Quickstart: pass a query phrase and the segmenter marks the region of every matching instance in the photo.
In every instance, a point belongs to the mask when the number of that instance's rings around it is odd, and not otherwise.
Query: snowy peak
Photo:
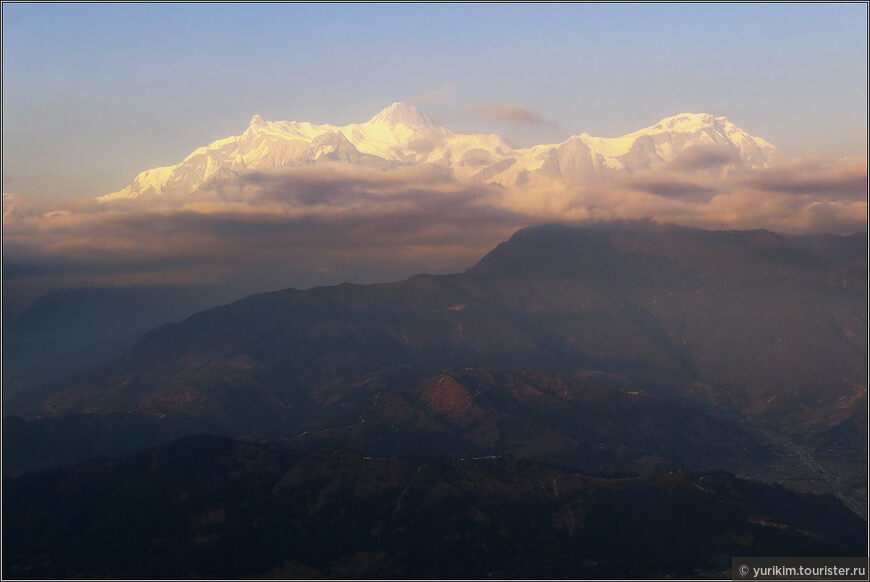
[[[340,161],[352,163],[360,161],[360,153],[348,139],[339,131],[329,131],[312,140],[310,148],[306,153],[306,158],[313,161],[325,160]]]
[[[438,123],[430,115],[420,112],[416,107],[397,102],[384,109],[367,122],[372,125],[384,125],[392,128],[400,124],[412,129],[417,128],[433,128],[438,127]]]
[[[747,168],[764,167],[778,155],[776,148],[765,140],[749,135],[723,117],[718,117],[705,113],[684,113],[665,118],[654,125],[620,137],[610,138],[593,137],[586,132],[571,138],[558,147],[563,150],[570,144],[575,151],[578,147],[575,142],[580,141],[590,149],[588,160],[584,160],[582,166],[593,169],[595,175],[615,171],[631,173],[640,169],[646,169],[676,160],[686,151],[699,146],[719,148],[739,165]],[[582,173],[584,178],[589,175],[589,171]]]
[[[663,119],[655,125],[640,131],[635,134],[654,134],[663,133],[688,135],[703,133],[713,136],[720,136],[729,144],[734,146],[743,153],[743,146],[750,146],[760,148],[768,156],[775,156],[777,152],[776,148],[766,140],[750,135],[723,117],[718,117],[705,113],[694,114],[690,113],[685,113]],[[761,163],[755,165],[765,165]]]
[[[716,118],[710,114],[702,113],[698,114],[688,113],[684,113],[674,116],[665,118],[653,126],[641,131],[650,132],[662,131],[688,133],[714,127],[718,121],[721,125],[728,121],[723,117]]]
[[[123,190],[100,197],[101,201],[167,194],[185,196],[198,190],[215,176],[236,175],[253,170],[265,170],[330,161],[384,168],[422,163],[436,164],[448,168],[457,179],[488,182],[511,187],[556,180],[573,185],[587,184],[619,174],[632,174],[676,161],[683,169],[691,166],[690,160],[700,157],[688,151],[700,146],[707,151],[713,148],[724,165],[710,171],[728,172],[735,168],[765,167],[778,153],[775,147],[761,138],[753,137],[724,118],[704,113],[684,113],[663,119],[654,125],[620,137],[602,139],[583,132],[560,143],[515,150],[495,134],[465,134],[452,132],[415,107],[396,102],[381,111],[367,122],[340,126],[292,121],[268,121],[254,114],[242,135],[224,138],[197,149],[178,164],[143,171]]]

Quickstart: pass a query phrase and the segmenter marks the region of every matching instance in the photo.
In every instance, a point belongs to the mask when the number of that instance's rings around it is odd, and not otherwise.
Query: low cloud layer
[[[728,173],[728,152],[709,149],[690,153],[665,167],[579,188],[541,179],[517,188],[459,182],[445,168],[425,165],[384,171],[337,164],[252,173],[182,198],[156,197],[102,203],[92,200],[62,201],[4,196],[3,274],[6,297],[30,297],[59,288],[149,285],[211,285],[238,288],[239,295],[256,291],[350,281],[364,283],[398,279],[419,272],[455,272],[465,270],[520,227],[555,221],[593,221],[646,218],[713,229],[765,228],[784,233],[827,232],[846,234],[866,229],[867,179],[865,159],[837,160],[811,156],[761,170]]]
[[[723,145],[715,144],[699,145],[687,149],[680,153],[673,161],[668,164],[668,168],[678,171],[689,172],[700,170],[707,170],[713,168],[721,168],[731,163],[738,162],[739,157],[736,151]]]
[[[711,156],[703,156],[620,179],[598,187],[585,188],[574,196],[568,214],[604,218],[647,218],[713,229],[747,229],[762,228],[789,234],[820,232],[848,234],[867,229],[867,184],[866,159],[826,159],[810,156],[763,169],[728,172],[720,169],[714,151]]]
[[[743,177],[739,182],[742,186],[762,191],[787,193],[797,195],[805,195],[834,200],[865,200],[867,193],[866,159],[858,159],[834,160],[816,155],[756,171]]]
[[[437,167],[404,168],[390,173],[343,166],[321,166],[274,173],[250,174],[227,187],[179,199],[125,200],[109,204],[89,200],[64,202],[61,208],[56,200],[4,197],[4,283],[35,295],[59,288],[176,284],[237,286],[240,294],[292,286],[302,287],[346,281],[375,282],[403,278],[419,272],[453,272],[463,270],[483,256],[492,246],[525,224],[525,217],[493,202],[498,192],[486,185],[466,186],[455,181]]]

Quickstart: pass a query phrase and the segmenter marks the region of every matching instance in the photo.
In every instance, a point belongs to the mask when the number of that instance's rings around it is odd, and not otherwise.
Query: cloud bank
[[[170,284],[238,286],[240,294],[292,286],[302,287],[346,281],[374,282],[403,278],[419,272],[454,272],[466,269],[497,243],[525,224],[526,217],[494,203],[495,189],[484,185],[469,186],[455,181],[440,168],[422,166],[384,172],[343,165],[325,165],[279,172],[246,174],[239,181],[179,199],[168,197],[124,200],[109,204],[83,200],[60,203],[56,200],[4,196],[4,284],[28,288],[35,294],[68,287],[136,286]]]
[[[196,285],[237,286],[240,294],[292,286],[303,287],[347,281],[365,283],[399,279],[418,272],[455,272],[464,270],[519,228],[552,221],[596,221],[645,218],[713,229],[765,228],[782,233],[830,232],[846,234],[867,229],[867,159],[830,159],[812,155],[764,169],[729,174],[727,152],[702,147],[658,169],[575,188],[541,179],[517,188],[459,182],[445,167],[421,165],[385,171],[342,164],[326,164],[267,172],[252,172],[180,198],[154,197],[101,203],[94,200],[63,201],[4,196],[3,284],[14,293],[34,295],[52,289],[89,286]]]

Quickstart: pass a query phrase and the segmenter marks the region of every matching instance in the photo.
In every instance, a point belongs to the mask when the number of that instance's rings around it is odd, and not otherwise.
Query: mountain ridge
[[[751,136],[723,117],[685,113],[663,119],[652,126],[615,138],[594,137],[584,132],[571,136],[559,144],[541,144],[526,148],[513,148],[497,134],[458,133],[440,125],[432,116],[397,101],[365,122],[340,126],[293,121],[270,122],[255,114],[242,135],[220,139],[197,149],[177,164],[143,171],[125,189],[96,198],[102,202],[166,194],[185,195],[194,192],[221,169],[238,173],[312,164],[328,159],[375,166],[385,169],[403,165],[427,163],[450,168],[458,179],[514,186],[526,184],[537,179],[555,178],[571,184],[603,179],[610,175],[635,172],[679,160],[688,151],[699,147],[702,155],[713,156],[719,164],[748,168],[764,167],[778,155],[775,147],[763,139]],[[332,135],[344,144],[340,153],[315,147],[314,142],[326,135]]]
[[[41,412],[118,412],[137,407],[158,414],[209,402],[210,381],[234,399],[249,389],[292,408],[296,398],[338,379],[395,365],[416,364],[434,369],[468,365],[538,366],[539,371],[568,377],[587,368],[628,374],[639,380],[676,386],[683,397],[755,415],[790,418],[793,424],[824,425],[860,401],[856,386],[866,384],[862,339],[866,334],[866,313],[860,304],[866,296],[866,269],[834,263],[768,231],[709,231],[643,222],[578,226],[554,225],[520,230],[464,274],[414,277],[393,283],[290,289],[249,297],[149,332],[126,358],[127,368],[52,396],[41,404]],[[272,389],[289,382],[305,389],[290,394]],[[809,407],[789,407],[788,402],[810,402],[820,399]],[[829,387],[825,394],[816,394],[816,381]],[[743,337],[742,342],[721,344],[730,337]],[[820,354],[815,344],[823,339],[827,348]],[[709,329],[718,329],[713,339],[704,340]],[[95,401],[93,390],[109,390]]]
[[[437,454],[480,455],[509,452],[595,471],[638,471],[687,468],[715,457],[719,469],[733,461],[713,453],[717,441],[739,456],[734,472],[818,492],[832,492],[858,511],[866,502],[866,415],[866,243],[866,236],[790,238],[765,230],[713,231],[643,221],[579,226],[548,225],[520,230],[463,274],[417,276],[391,283],[289,289],[251,296],[149,331],[127,354],[107,366],[12,397],[3,411],[44,420],[11,423],[3,442],[19,444],[19,470],[106,451],[107,436],[128,431],[142,444],[201,427],[224,434],[278,435],[305,446],[359,447],[362,454],[397,454],[394,444]],[[51,434],[75,426],[80,447],[53,446]],[[773,451],[783,463],[770,464],[751,451]],[[31,447],[32,431],[50,433]]]

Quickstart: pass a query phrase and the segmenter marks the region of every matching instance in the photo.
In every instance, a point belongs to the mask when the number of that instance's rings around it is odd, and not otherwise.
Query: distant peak
[[[689,131],[695,129],[707,128],[712,126],[717,122],[724,123],[728,121],[723,117],[716,117],[710,114],[704,113],[682,113],[670,117],[666,117],[650,128],[665,131]]]
[[[398,124],[402,124],[408,127],[435,127],[439,124],[432,117],[419,111],[416,107],[397,102],[384,109],[372,118],[369,122],[371,124],[386,125],[392,127]]]
[[[251,119],[249,123],[250,126],[256,125],[261,126],[265,126],[267,122],[258,114],[255,114]]]

